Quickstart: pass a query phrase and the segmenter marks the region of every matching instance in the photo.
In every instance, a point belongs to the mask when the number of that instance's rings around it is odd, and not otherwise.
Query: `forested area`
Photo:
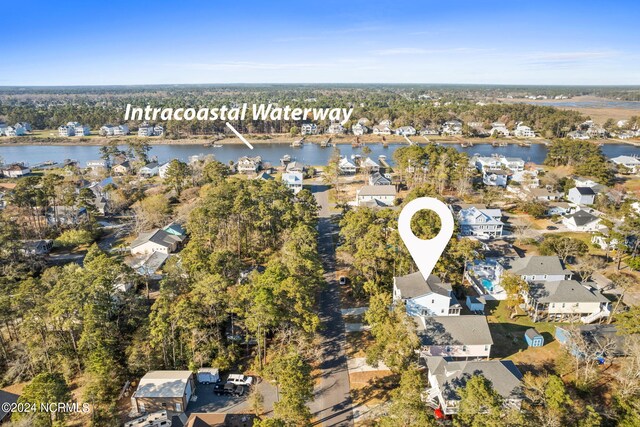
[[[314,310],[316,294],[323,282],[316,244],[317,204],[310,192],[304,189],[296,197],[279,181],[245,180],[229,176],[226,166],[213,161],[200,173],[202,187],[188,216],[186,228],[191,238],[180,255],[170,259],[156,296],[150,299],[144,279],[123,263],[121,257],[103,252],[94,244],[88,251],[82,264],[48,267],[22,251],[17,223],[3,213],[0,240],[0,323],[5,331],[0,336],[0,367],[2,384],[31,381],[20,398],[22,402],[36,402],[54,397],[66,402],[71,394],[92,405],[91,421],[93,425],[114,425],[119,419],[116,399],[126,380],[132,380],[153,369],[191,369],[214,366],[223,370],[243,366],[276,383],[280,390],[280,399],[275,405],[274,419],[268,422],[305,424],[310,415],[306,404],[312,397],[311,365],[316,350],[311,343],[319,322]],[[39,185],[30,185],[37,194],[21,191],[25,212],[32,209],[28,203],[45,203],[58,193]],[[30,425],[51,425],[49,415],[40,413],[25,421]],[[59,422],[64,422],[65,414],[54,415]],[[29,414],[14,417],[18,423]],[[259,404],[260,396],[251,398]]]
[[[520,120],[545,137],[563,137],[586,119],[581,113],[536,105],[491,103],[479,106],[475,100],[500,95],[494,89],[481,87],[343,86],[328,87],[317,86],[213,87],[131,88],[127,90],[112,88],[94,89],[83,94],[71,89],[53,89],[39,93],[0,93],[0,115],[9,123],[24,121],[31,123],[34,129],[53,129],[72,120],[87,124],[94,130],[107,123],[122,123],[125,107],[129,103],[133,105],[171,108],[186,107],[218,107],[222,105],[234,106],[244,103],[274,103],[296,107],[330,108],[335,107],[354,107],[354,112],[350,121],[344,125],[349,128],[364,116],[373,124],[385,119],[393,119],[395,127],[411,125],[419,129],[427,125],[437,126],[448,120],[460,119],[466,122],[480,122],[488,129],[493,121],[504,121],[511,127]],[[166,137],[173,138],[213,134],[225,131],[224,121],[170,121],[163,123]],[[246,133],[287,133],[300,124],[294,121],[248,120],[236,124],[239,131]],[[131,121],[130,128],[135,129],[139,123]],[[328,126],[327,122],[318,125]]]

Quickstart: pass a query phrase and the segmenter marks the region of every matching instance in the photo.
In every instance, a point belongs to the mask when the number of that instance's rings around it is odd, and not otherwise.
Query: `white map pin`
[[[432,271],[449,241],[453,233],[454,227],[454,222],[452,214],[448,207],[438,199],[429,197],[420,197],[409,202],[401,211],[398,221],[399,234],[418,268],[425,280],[427,280]],[[430,210],[435,212],[439,216],[441,225],[439,233],[434,238],[427,240],[419,238],[414,234],[411,228],[411,221],[414,215],[421,210]]]

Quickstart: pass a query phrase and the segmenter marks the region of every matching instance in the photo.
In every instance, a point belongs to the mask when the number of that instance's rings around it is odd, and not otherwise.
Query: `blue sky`
[[[640,84],[640,33],[637,22],[640,7],[636,1],[530,1],[520,0],[428,1],[302,1],[148,1],[142,2],[111,0],[104,2],[10,0],[2,3],[0,85],[73,85],[191,83],[433,83],[528,84]]]

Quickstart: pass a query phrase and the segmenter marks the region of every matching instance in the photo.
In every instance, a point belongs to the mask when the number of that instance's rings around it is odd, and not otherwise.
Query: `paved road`
[[[319,308],[320,307],[322,348],[321,378],[314,391],[314,401],[309,405],[315,420],[314,425],[323,426],[353,426],[353,420],[352,403],[349,391],[349,380],[347,366],[347,358],[344,351],[345,341],[345,331],[340,309],[340,295],[335,270],[335,249],[332,238],[333,234],[337,233],[337,227],[331,223],[328,196],[328,187],[322,184],[314,184],[312,190],[320,207],[318,231],[319,235],[318,247],[323,263],[327,285],[320,295]]]

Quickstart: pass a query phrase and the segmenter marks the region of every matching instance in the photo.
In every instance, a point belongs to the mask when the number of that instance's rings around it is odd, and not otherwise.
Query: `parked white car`
[[[233,383],[233,384],[250,386],[254,383],[254,378],[250,376],[248,376],[241,374],[230,374],[227,380],[228,383]]]

